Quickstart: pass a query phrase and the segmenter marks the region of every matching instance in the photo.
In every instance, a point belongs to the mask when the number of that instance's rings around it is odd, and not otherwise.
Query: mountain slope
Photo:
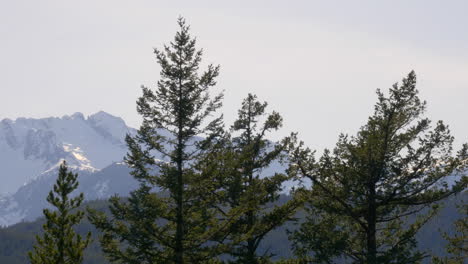
[[[43,174],[22,187],[14,194],[0,198],[0,226],[9,226],[22,221],[32,221],[42,215],[43,208],[50,208],[50,206],[46,201],[47,194],[52,188],[57,178],[58,168],[54,168]],[[115,194],[122,196],[128,196],[130,191],[137,188],[138,184],[129,173],[130,171],[128,167],[121,163],[115,163],[99,171],[86,171],[74,166],[70,166],[71,171],[78,172],[79,186],[75,193],[84,193],[86,200],[106,199]]]

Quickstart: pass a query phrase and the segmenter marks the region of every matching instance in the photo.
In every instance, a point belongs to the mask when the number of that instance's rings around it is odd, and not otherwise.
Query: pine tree
[[[289,179],[287,175],[276,172],[272,175],[260,175],[275,162],[280,162],[283,157],[286,145],[290,138],[285,138],[282,142],[274,143],[265,138],[269,132],[278,130],[282,125],[282,117],[276,112],[266,113],[267,103],[260,103],[255,95],[249,94],[244,100],[241,108],[238,112],[238,117],[231,129],[233,136],[231,144],[227,149],[231,151],[233,160],[229,165],[222,164],[225,168],[231,166],[231,171],[224,175],[227,202],[228,208],[238,209],[242,213],[242,217],[235,223],[230,231],[230,240],[237,241],[237,245],[229,252],[235,259],[235,263],[245,263],[254,264],[267,262],[272,256],[271,252],[258,252],[258,247],[268,233],[292,218],[300,204],[298,200],[294,199],[282,205],[273,205],[278,199],[284,183]]]
[[[446,233],[443,234],[444,238],[448,241],[447,252],[451,256],[440,258],[442,257],[437,257],[433,258],[433,264],[464,264],[468,258],[468,204],[466,201],[462,201],[462,203],[458,206],[459,210],[463,217],[455,221],[454,225],[455,227],[455,233],[451,236]]]
[[[70,198],[70,194],[77,189],[79,183],[77,180],[78,175],[68,171],[67,165],[64,161],[60,166],[57,180],[52,190],[48,193],[47,201],[57,209],[55,212],[48,209],[43,210],[47,222],[43,225],[44,233],[42,237],[36,236],[37,243],[34,247],[34,251],[28,253],[31,263],[36,264],[75,264],[82,263],[83,259],[83,252],[90,242],[91,233],[88,233],[86,238],[84,239],[73,230],[73,226],[79,224],[84,216],[84,212],[77,210],[84,198],[82,193],[74,198]]]
[[[180,29],[171,43],[162,50],[155,50],[157,60],[161,67],[160,79],[155,90],[143,87],[143,95],[137,102],[137,111],[143,118],[143,122],[135,137],[127,136],[128,154],[125,160],[132,169],[131,175],[140,182],[140,187],[131,193],[127,203],[116,197],[111,198],[111,219],[95,212],[90,214],[90,220],[104,233],[100,243],[105,253],[111,261],[119,263],[203,263],[220,254],[220,245],[215,241],[227,230],[216,209],[212,208],[213,200],[211,193],[216,190],[209,176],[199,171],[200,160],[206,157],[206,148],[211,145],[210,141],[222,126],[222,117],[212,117],[221,105],[222,93],[212,96],[209,91],[216,84],[215,80],[219,72],[219,66],[208,65],[206,72],[198,73],[203,51],[196,49],[196,40],[190,36],[188,27],[182,17],[178,21]],[[155,159],[156,154],[163,156],[163,160]]]
[[[383,264],[388,263],[417,263],[427,255],[414,249],[416,245],[415,234],[437,211],[434,203],[466,188],[467,180],[466,175],[462,175],[463,167],[461,160],[466,157],[467,145],[455,156],[451,155],[453,138],[447,126],[440,120],[432,129],[430,120],[423,117],[427,104],[419,100],[415,73],[411,72],[403,81],[401,85],[395,84],[389,91],[388,97],[378,90],[378,100],[373,114],[355,136],[341,135],[333,152],[326,150],[318,162],[314,158],[314,153],[299,143],[291,149],[291,159],[294,164],[290,173],[308,178],[312,183],[308,201],[308,217],[297,232],[292,236],[296,253],[312,263],[331,263],[338,258],[344,258],[349,263]],[[448,185],[449,176],[459,175],[459,180],[452,186]]]

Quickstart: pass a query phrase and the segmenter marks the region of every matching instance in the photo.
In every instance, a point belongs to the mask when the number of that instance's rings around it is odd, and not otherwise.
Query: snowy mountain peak
[[[84,121],[85,119],[84,115],[80,112],[77,112],[73,114],[69,117],[72,119],[75,119]]]
[[[119,117],[115,116],[112,115],[106,112],[102,111],[98,111],[98,112],[89,116],[88,119],[101,120],[109,119],[114,121],[119,122],[125,123],[123,119]]]
[[[121,161],[126,153],[125,137],[127,133],[133,134],[135,130],[127,126],[122,119],[102,111],[85,118],[82,113],[78,112],[71,115],[66,115],[60,118],[54,117],[36,119],[32,118],[3,119],[0,123],[0,165],[2,169],[0,194],[13,193],[21,186],[57,165],[63,158],[71,165],[84,170],[92,170],[101,169],[114,162]]]
[[[99,133],[104,137],[112,140],[116,143],[124,144],[124,140],[127,133],[129,132],[126,124],[122,118],[114,116],[102,111],[99,112],[88,117],[87,122]]]

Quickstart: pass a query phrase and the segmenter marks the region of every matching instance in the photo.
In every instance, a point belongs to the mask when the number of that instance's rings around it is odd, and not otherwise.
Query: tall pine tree
[[[213,201],[211,194],[214,189],[211,178],[199,171],[200,159],[206,156],[206,148],[216,132],[221,131],[222,118],[212,116],[221,105],[222,93],[212,96],[209,91],[216,83],[215,79],[219,72],[219,66],[208,65],[207,70],[200,74],[199,69],[202,58],[202,51],[196,49],[196,40],[189,35],[189,28],[182,17],[178,21],[180,29],[171,43],[162,50],[155,50],[157,60],[161,67],[160,77],[155,90],[143,87],[143,95],[137,102],[137,111],[143,118],[143,122],[135,137],[127,136],[126,140],[130,151],[126,158],[127,164],[134,170],[130,173],[140,182],[140,187],[131,193],[127,203],[116,197],[112,197],[110,209],[113,217],[109,219],[102,214],[92,213],[90,218],[97,228],[103,231],[101,242],[102,248],[111,261],[118,263],[136,263],[140,264],[153,263],[204,263],[220,253],[220,245],[216,242],[226,230],[226,226],[218,216],[217,210],[212,207]],[[156,155],[163,156],[162,160],[156,159]]]
[[[57,180],[53,187],[53,190],[48,193],[47,201],[56,208],[55,212],[44,208],[44,215],[47,222],[43,225],[44,233],[42,236],[36,236],[37,243],[34,247],[34,251],[28,253],[30,260],[32,264],[78,264],[83,262],[83,252],[90,242],[91,233],[88,233],[86,238],[84,239],[73,230],[73,226],[78,225],[84,216],[84,212],[77,210],[84,198],[82,193],[76,197],[70,199],[70,194],[77,189],[79,183],[77,180],[78,175],[68,171],[66,163],[64,162],[60,166]]]
[[[245,263],[254,264],[267,262],[274,252],[259,252],[259,246],[267,234],[292,218],[300,204],[299,200],[293,199],[281,205],[273,205],[279,198],[284,183],[290,178],[286,175],[276,171],[269,175],[264,175],[273,166],[279,166],[290,138],[286,138],[280,142],[275,143],[267,139],[268,133],[278,130],[282,125],[282,117],[276,112],[266,113],[267,103],[261,103],[255,95],[249,94],[244,100],[241,108],[238,112],[238,117],[231,129],[232,136],[231,145],[225,149],[231,152],[233,161],[228,165],[222,164],[226,167],[232,166],[231,171],[224,176],[227,207],[239,210],[242,214],[239,220],[232,226],[230,240],[238,242],[229,253],[234,257],[236,263]]]
[[[389,91],[388,96],[377,90],[378,100],[373,114],[355,136],[341,135],[333,152],[326,150],[317,163],[312,152],[301,144],[291,150],[291,158],[294,165],[290,172],[309,179],[313,183],[309,195],[308,218],[293,236],[296,253],[315,263],[330,263],[338,257],[344,257],[350,263],[382,264],[387,263],[417,263],[426,255],[414,249],[416,245],[415,234],[435,213],[434,203],[466,188],[467,177],[463,174],[462,157],[466,157],[466,144],[457,156],[451,155],[453,138],[447,126],[439,120],[432,129],[430,120],[423,117],[427,104],[419,99],[415,73],[411,72],[403,81],[401,85],[395,84]],[[452,185],[448,184],[451,176],[459,175],[459,181]],[[411,215],[415,220],[407,222]]]

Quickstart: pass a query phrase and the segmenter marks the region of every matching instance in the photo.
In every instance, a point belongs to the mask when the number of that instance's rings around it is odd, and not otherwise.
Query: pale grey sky
[[[249,92],[255,93],[283,115],[286,124],[279,136],[296,130],[309,146],[316,149],[333,146],[340,132],[354,133],[366,120],[376,100],[375,88],[386,89],[413,69],[418,73],[421,97],[428,101],[428,115],[434,119],[441,119],[449,123],[458,144],[468,141],[468,30],[468,1],[434,1],[426,0],[362,1],[356,0],[290,1],[158,1],[82,0],[78,1],[50,0],[0,0],[0,118],[60,116],[78,111],[88,115],[101,110],[120,116],[136,128],[140,120],[135,109],[135,102],[140,93],[140,85],[154,86],[160,72],[151,49],[170,41],[177,29],[176,18],[182,14],[192,26],[192,33],[198,37],[198,43],[205,51],[205,62],[221,64],[221,74],[217,86],[226,92],[224,111],[228,124],[232,121],[243,97]]]

